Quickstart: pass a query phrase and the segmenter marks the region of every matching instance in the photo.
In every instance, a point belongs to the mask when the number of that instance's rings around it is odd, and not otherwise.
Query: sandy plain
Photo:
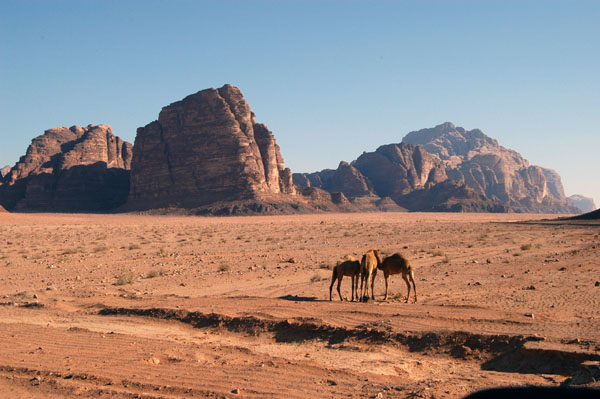
[[[600,265],[598,259],[600,225],[596,222],[566,223],[538,222],[549,215],[380,213],[216,218],[128,215],[12,214],[0,214],[0,396],[14,398],[304,398],[308,397],[363,398],[456,398],[486,387],[534,384],[556,386],[581,374],[582,361],[600,360]],[[415,265],[418,303],[403,303],[407,288],[399,275],[391,277],[391,301],[382,302],[384,283],[381,271],[376,278],[376,300],[363,303],[340,301],[334,289],[333,301],[329,302],[330,268],[348,253],[358,257],[370,248],[380,248],[384,254],[403,252]],[[342,294],[350,298],[350,278],[343,279]]]

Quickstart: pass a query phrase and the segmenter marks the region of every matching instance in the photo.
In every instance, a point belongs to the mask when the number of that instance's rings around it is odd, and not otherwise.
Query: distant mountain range
[[[205,89],[163,108],[157,120],[138,129],[134,146],[114,136],[109,125],[50,129],[33,140],[26,153],[13,168],[3,169],[0,184],[0,204],[9,211],[108,212],[132,211],[230,215],[243,214],[369,211],[535,212],[554,213],[578,213],[596,205],[580,195],[566,199],[559,174],[552,170],[532,165],[516,151],[503,147],[478,129],[468,131],[449,122],[407,134],[401,143],[382,145],[373,152],[365,152],[351,163],[341,162],[337,169],[310,173],[292,173],[285,165],[275,138],[266,125],[256,122],[255,116],[238,88],[227,84],[219,89]]]

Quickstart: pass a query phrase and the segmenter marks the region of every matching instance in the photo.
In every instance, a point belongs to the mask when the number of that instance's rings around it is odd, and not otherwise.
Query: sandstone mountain
[[[557,213],[575,211],[567,203],[560,177],[555,171],[532,165],[516,151],[500,146],[496,140],[487,136],[479,129],[467,131],[448,122],[429,129],[424,129],[407,134],[402,142],[422,146],[426,151],[439,157],[446,166],[448,177],[452,180],[463,183],[485,197],[502,203],[519,212],[538,212]]]
[[[597,209],[593,198],[586,197],[581,195],[574,195],[567,197],[567,203],[570,205],[580,209],[582,213],[587,213],[593,211]]]
[[[455,211],[500,212],[510,211],[523,212],[572,213],[577,210],[567,203],[560,177],[555,171],[531,165],[516,151],[500,146],[496,140],[487,136],[479,129],[468,131],[449,122],[432,128],[409,133],[400,143],[381,146],[374,152],[364,153],[351,164],[341,163],[337,170],[326,170],[309,174],[294,174],[294,182],[301,186],[319,187],[329,191],[340,191],[352,199],[366,194],[392,198],[399,205],[410,210],[427,211]]]
[[[44,134],[33,139],[25,154],[3,179],[0,188],[0,202],[7,210],[30,211],[56,211],[60,212],[105,211],[121,206],[126,200],[129,189],[129,172],[132,156],[132,145],[114,136],[109,125],[89,125],[85,127],[58,128],[46,130]]]
[[[11,167],[7,165],[1,169],[0,170],[0,179],[4,178],[9,172],[11,169]]]
[[[239,201],[260,199],[271,194],[295,194],[291,171],[286,168],[278,146],[272,134],[265,125],[257,123],[253,114],[238,88],[226,85],[218,89],[206,89],[163,108],[157,120],[138,130],[134,145],[131,178],[131,188],[126,210],[143,210],[159,208],[196,208],[221,201]]]

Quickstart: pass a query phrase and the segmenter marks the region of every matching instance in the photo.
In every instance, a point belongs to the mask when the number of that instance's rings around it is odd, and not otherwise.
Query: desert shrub
[[[134,271],[129,270],[128,271],[124,271],[121,275],[117,276],[117,280],[114,285],[124,285],[133,283],[135,280],[135,276],[133,272]]]
[[[333,269],[333,265],[325,264],[327,263],[323,263],[319,265],[319,268],[322,269],[332,270]]]
[[[165,274],[165,272],[162,268],[160,269],[153,269],[148,272],[146,276],[146,278],[153,278],[166,275]]]
[[[438,251],[431,252],[433,253],[431,254],[435,257],[438,256],[442,256],[444,255],[443,252],[442,252],[438,250]]]
[[[520,249],[523,250],[530,250],[532,246],[530,245],[532,244],[525,244],[521,245]]]
[[[130,244],[129,246],[129,250],[134,250],[142,248],[137,244]]]
[[[227,264],[221,264],[218,270],[220,272],[225,272],[230,270],[230,266]]]
[[[108,247],[106,245],[102,244],[94,248],[93,251],[94,252],[96,253],[106,251],[108,250]]]
[[[313,275],[310,280],[311,283],[317,282],[326,279],[322,277],[322,276],[317,273]]]

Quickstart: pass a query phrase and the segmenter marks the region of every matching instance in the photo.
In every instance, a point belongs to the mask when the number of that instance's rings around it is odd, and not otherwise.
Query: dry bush
[[[117,280],[114,285],[121,285],[132,284],[135,280],[135,274],[130,270],[128,271],[124,271],[121,275],[117,276]]]

